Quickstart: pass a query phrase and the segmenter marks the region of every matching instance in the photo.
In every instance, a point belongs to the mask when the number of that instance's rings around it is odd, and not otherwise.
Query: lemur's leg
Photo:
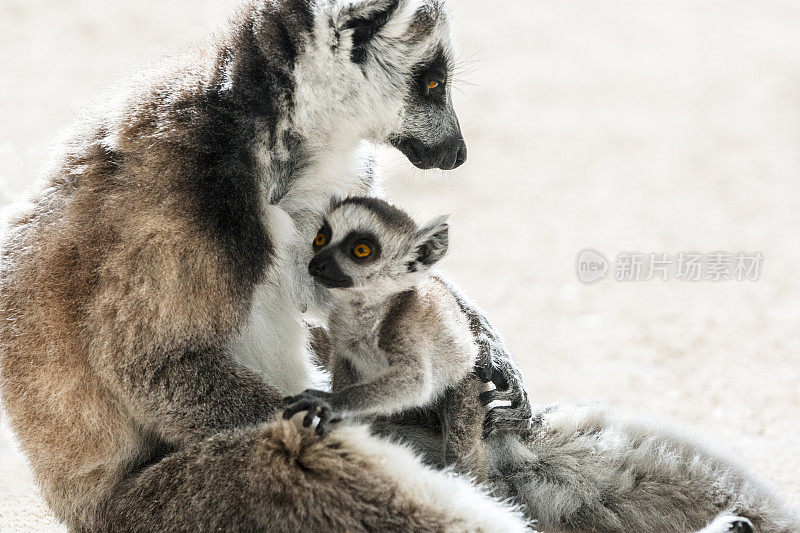
[[[443,461],[443,440],[441,428],[433,428],[423,424],[398,422],[395,418],[381,418],[372,421],[371,428],[375,434],[395,441],[399,441],[411,447],[425,464],[437,469],[442,469],[447,466]]]
[[[124,478],[100,505],[92,530],[100,531],[438,531],[525,531],[524,524],[518,516],[465,481],[422,466],[409,450],[369,436],[364,426],[345,426],[323,439],[287,421],[278,421],[211,437],[165,457],[158,462]]]
[[[444,461],[446,465],[453,465],[457,472],[473,477],[480,482],[486,482],[489,478],[489,468],[484,441],[482,439],[485,410],[479,398],[481,392],[487,386],[474,376],[469,376],[455,387],[447,392],[441,406],[441,415],[444,433]]]
[[[717,517],[712,523],[696,533],[754,533],[755,530],[751,522],[746,518],[730,514],[724,514]]]
[[[486,416],[485,435],[497,430],[528,429],[531,410],[523,378],[499,334],[488,320],[482,310],[467,299],[454,285],[439,274],[434,277],[452,293],[462,311],[468,318],[471,331],[479,348],[479,353],[476,365],[476,374],[483,382],[493,382],[499,391],[506,391],[511,404],[507,406],[493,408]]]

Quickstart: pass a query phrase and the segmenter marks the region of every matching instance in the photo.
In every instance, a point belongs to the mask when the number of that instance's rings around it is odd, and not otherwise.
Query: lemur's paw
[[[308,389],[301,394],[284,398],[284,401],[289,404],[283,415],[284,419],[289,419],[299,412],[306,411],[306,414],[303,420],[303,426],[307,428],[311,426],[315,418],[319,418],[315,430],[317,435],[324,436],[329,432],[331,424],[341,421],[341,417],[334,411],[330,403],[331,393],[313,389]]]
[[[486,383],[491,382],[496,386],[498,390],[504,391],[512,387],[513,382],[517,381],[521,383],[522,379],[517,369],[511,361],[509,356],[502,348],[502,346],[497,346],[485,336],[478,339],[479,348],[483,354],[479,360],[475,367],[474,372],[480,380]]]
[[[494,406],[489,406],[490,410],[484,422],[484,437],[498,430],[506,431],[523,430],[530,427],[531,409],[522,375],[500,341],[493,341],[487,336],[477,339],[482,353],[474,370],[474,374],[484,382],[492,382],[497,389],[481,394],[481,400],[484,406],[496,401],[510,402],[510,405]]]
[[[481,403],[490,409],[484,421],[483,432],[484,438],[496,431],[517,431],[526,430],[531,427],[532,412],[526,391],[520,377],[520,380],[512,380],[506,391],[499,388],[481,393],[480,398]],[[495,402],[503,402],[503,405],[490,405]]]
[[[754,533],[755,529],[751,522],[746,518],[734,515],[721,515],[714,520],[711,524],[699,533]]]
[[[754,528],[752,524],[748,519],[741,517],[732,517],[730,522],[728,531],[731,533],[754,533]]]

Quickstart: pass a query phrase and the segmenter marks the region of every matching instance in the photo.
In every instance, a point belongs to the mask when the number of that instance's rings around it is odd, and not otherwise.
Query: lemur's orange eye
[[[428,89],[433,89],[439,86],[439,82],[435,81],[430,81],[428,84]]]
[[[325,235],[321,232],[319,233],[318,233],[313,242],[315,246],[323,246],[326,244],[327,240]]]
[[[357,244],[353,249],[353,255],[358,258],[365,258],[372,254],[372,250],[368,245],[364,244]]]

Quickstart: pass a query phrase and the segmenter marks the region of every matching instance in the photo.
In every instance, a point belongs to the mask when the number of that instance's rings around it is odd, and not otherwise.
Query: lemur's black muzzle
[[[354,285],[352,278],[344,273],[336,261],[334,256],[331,250],[324,250],[313,258],[309,264],[308,269],[310,275],[314,277],[315,281],[328,288],[348,288]]]
[[[438,168],[444,170],[451,170],[463,164],[467,158],[467,147],[459,131],[458,135],[445,139],[436,144],[429,146],[416,138],[408,137],[393,143],[417,168],[425,169]]]

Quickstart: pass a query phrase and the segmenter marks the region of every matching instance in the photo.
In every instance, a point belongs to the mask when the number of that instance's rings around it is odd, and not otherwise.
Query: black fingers
[[[492,381],[492,377],[494,373],[494,367],[491,364],[487,365],[480,365],[475,367],[475,373],[480,380],[485,383]]]
[[[331,408],[327,406],[321,408],[318,414],[319,417],[319,421],[316,427],[315,431],[317,435],[323,436],[327,434],[329,430],[329,424],[337,423],[341,421],[341,417],[337,416]]]
[[[492,402],[496,400],[502,400],[507,399],[500,397],[501,393],[496,390],[490,390],[482,393],[478,396],[483,406],[485,406]]]
[[[317,413],[322,411],[325,407],[318,404],[313,404],[308,410],[303,420],[303,427],[310,427],[314,419],[317,415]]]
[[[495,365],[492,370],[492,374],[491,381],[494,383],[498,390],[504,391],[509,389],[510,385],[510,374],[514,373],[513,377],[516,378],[516,373],[515,375],[516,368],[510,365],[497,366]]]
[[[484,406],[496,401],[509,401],[511,405],[494,407],[487,414],[483,426],[484,438],[495,431],[515,431],[526,430],[531,427],[532,411],[525,389],[520,382],[506,391],[494,390],[482,392],[479,397]]]
[[[284,412],[283,417],[284,419],[288,419],[292,418],[296,414],[310,408],[314,406],[315,402],[310,399],[302,399],[292,403]]]
[[[329,424],[342,420],[335,412],[329,403],[330,393],[323,391],[309,389],[298,395],[284,398],[284,402],[290,405],[284,412],[283,417],[288,420],[298,413],[306,411],[305,415],[302,422],[304,427],[310,427],[313,423],[315,418],[319,419],[314,433],[321,436],[326,434],[329,430]]]
[[[480,358],[475,370],[476,376],[484,382],[493,382],[498,390],[508,390],[512,381],[521,381],[521,377],[515,366],[510,361],[508,354],[500,348],[480,343],[480,351],[486,355]]]
[[[482,404],[486,406],[495,401],[509,401],[512,408],[524,407],[530,410],[527,393],[521,381],[515,381],[514,385],[505,390],[495,389],[486,391],[480,394],[479,398]]]
[[[497,389],[486,391],[480,394],[479,398],[483,406],[486,406],[495,401],[510,401],[510,406],[514,408],[519,407],[526,398],[525,392],[521,389],[513,388],[511,390],[502,391]]]

